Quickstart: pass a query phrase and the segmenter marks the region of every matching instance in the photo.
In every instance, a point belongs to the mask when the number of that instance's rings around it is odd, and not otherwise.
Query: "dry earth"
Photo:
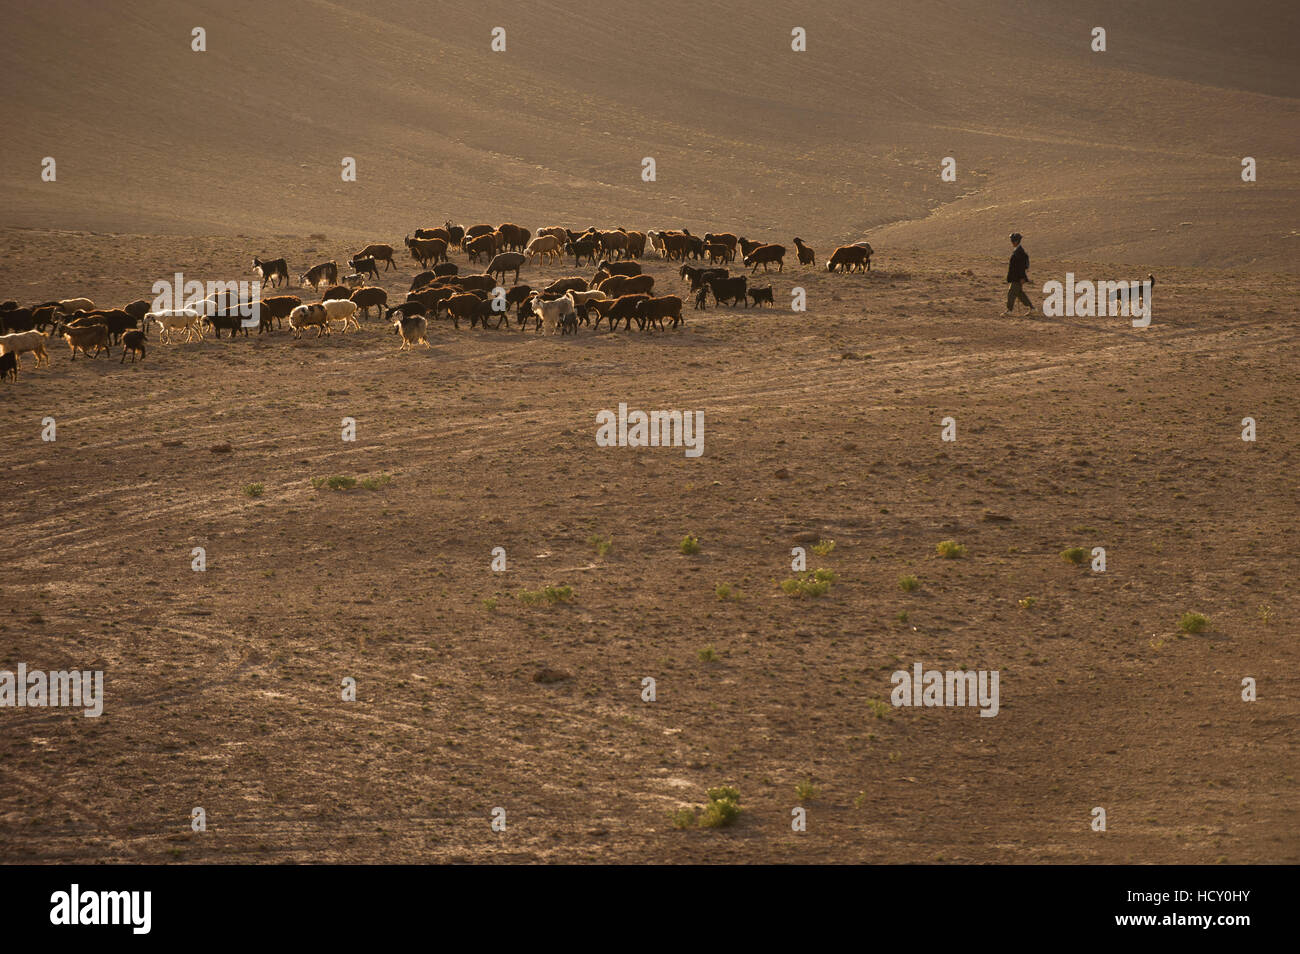
[[[1131,329],[1124,319],[1003,319],[998,264],[886,256],[869,277],[796,270],[774,278],[780,303],[796,282],[809,290],[809,308],[691,312],[685,332],[557,337],[436,326],[431,350],[399,355],[396,338],[373,322],[359,334],[293,342],[288,335],[153,348],[144,364],[54,359],[2,391],[3,462],[11,520],[2,558],[3,666],[104,668],[108,697],[101,719],[55,710],[7,710],[0,752],[0,857],[7,861],[615,861],[1294,862],[1300,857],[1294,760],[1296,678],[1296,282],[1292,277],[1169,269],[1149,329]],[[179,260],[197,273],[240,274],[248,245],[200,239],[10,233],[46,264],[38,282],[8,264],[0,280],[22,298],[47,298],[79,266],[90,296],[123,302]],[[913,665],[1000,670],[1001,712],[989,720],[972,709],[872,709],[890,696],[890,672]],[[704,411],[705,454],[595,446],[595,413],[618,405]],[[674,831],[667,815],[723,781],[740,787],[744,817],[729,831]],[[812,531],[836,547],[809,560],[839,577],[825,597],[797,601],[780,592],[797,534]],[[379,490],[313,490],[311,477],[391,475]],[[526,606],[516,594],[554,584],[574,587],[572,604]],[[1068,546],[1107,548],[1104,574],[1062,560]],[[1208,633],[1182,636],[1177,621],[1189,609],[1211,617]],[[950,538],[969,548],[962,559],[938,559],[934,545]],[[323,243],[279,240],[294,261]],[[808,808],[808,833],[790,832],[790,809]],[[1081,274],[1127,274],[1121,267],[1068,263]],[[207,833],[188,831],[192,806],[208,812]],[[957,418],[958,442],[940,441],[940,419]],[[1259,421],[1257,443],[1239,439],[1244,415]],[[1108,809],[1108,832],[1089,830],[1093,807]],[[1259,701],[1240,701],[1245,676],[1259,680]],[[191,547],[206,547],[208,571],[191,571]],[[44,416],[57,418],[57,441],[39,440]],[[357,419],[356,443],[340,440],[342,417]],[[507,809],[507,833],[488,827],[495,806]],[[358,701],[340,701],[345,676],[357,679]],[[641,701],[643,677],[657,679],[657,702]],[[495,546],[507,550],[507,572],[489,569]],[[688,532],[702,542],[696,557],[678,551]],[[650,266],[661,285],[677,283],[666,265]]]

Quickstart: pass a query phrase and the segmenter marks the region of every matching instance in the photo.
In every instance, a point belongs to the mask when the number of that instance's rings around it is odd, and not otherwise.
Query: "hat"
[[[1013,243],[1019,243],[1022,238],[1021,234],[1017,232],[1011,234],[1010,239]]]

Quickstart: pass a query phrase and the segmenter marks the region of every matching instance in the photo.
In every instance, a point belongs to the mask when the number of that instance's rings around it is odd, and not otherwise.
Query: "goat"
[[[0,356],[12,354],[19,365],[22,353],[31,351],[35,356],[35,367],[39,368],[43,364],[49,367],[49,358],[45,346],[48,339],[48,334],[42,331],[32,330],[24,332],[0,335]]]
[[[870,270],[870,257],[872,252],[869,246],[865,247],[856,244],[838,247],[827,262],[826,271],[832,272],[841,267],[845,272]]]
[[[732,278],[717,278],[711,277],[704,280],[704,287],[708,288],[714,296],[715,306],[720,306],[723,300],[728,300],[735,304],[742,304],[748,308],[747,289],[747,277],[743,275]]]
[[[774,304],[773,291],[773,287],[769,285],[765,287],[756,287],[749,289],[748,296],[756,307],[763,302],[770,304]]]
[[[365,256],[359,255],[350,258],[348,263],[355,273],[361,275],[365,275],[369,274],[378,280],[379,276],[377,261],[373,256]]]
[[[657,298],[647,298],[641,301],[636,305],[635,312],[640,328],[644,330],[653,323],[663,330],[663,318],[670,318],[672,328],[685,323],[681,311],[683,303],[681,298],[676,296],[665,296]]]
[[[363,318],[369,318],[370,308],[376,308],[380,314],[383,308],[387,306],[388,295],[385,289],[373,286],[366,286],[355,291],[351,294],[350,299],[360,311]]]
[[[500,274],[499,280],[504,283],[505,272],[514,271],[514,282],[518,282],[520,269],[527,260],[525,255],[519,252],[510,251],[498,254],[493,258],[487,269],[487,274],[495,276]]]
[[[300,288],[309,285],[315,290],[322,281],[327,281],[331,285],[338,284],[338,266],[336,261],[331,261],[316,265],[300,276]]]
[[[779,272],[783,270],[783,260],[786,250],[784,246],[773,244],[761,246],[745,256],[743,260],[744,265],[751,266],[751,274],[756,270],[758,265],[762,264],[766,273],[768,270],[768,265],[773,262],[777,263]]]
[[[102,352],[108,352],[109,348],[107,327],[101,324],[92,324],[77,328],[65,328],[62,336],[69,346],[71,353],[71,360],[75,361],[75,355],[79,349],[89,358],[96,357]],[[94,348],[94,355],[87,349]]]
[[[253,257],[253,270],[263,282],[273,286],[278,285],[281,280],[287,285],[290,280],[289,271],[286,259],[282,258],[264,261],[257,257]]]
[[[402,339],[402,344],[398,351],[411,349],[414,345],[423,344],[428,348],[427,331],[428,324],[425,317],[417,315],[404,316],[394,321],[394,333],[400,335]]]
[[[815,254],[814,250],[805,245],[800,237],[794,237],[793,242],[797,251],[799,265],[815,265]]]
[[[381,261],[385,263],[385,271],[396,266],[393,260],[393,247],[386,244],[370,244],[354,255],[354,259],[372,258],[377,262]]]

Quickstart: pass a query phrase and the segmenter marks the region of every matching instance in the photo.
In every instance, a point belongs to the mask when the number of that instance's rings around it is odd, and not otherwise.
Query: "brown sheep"
[[[109,349],[107,326],[100,324],[89,324],[82,327],[66,329],[62,336],[69,345],[73,362],[78,350],[89,357],[97,357],[101,351],[107,353]],[[88,349],[95,348],[95,352],[92,356]]]
[[[837,248],[827,263],[826,270],[831,273],[840,267],[844,272],[869,270],[871,250],[858,245],[849,245]]]
[[[261,324],[259,328],[259,334],[264,329],[269,331],[271,321],[275,320],[278,327],[282,329],[284,321],[292,310],[302,304],[301,299],[296,296],[285,295],[261,299],[259,306],[259,313]]]
[[[349,297],[351,301],[355,303],[363,318],[369,319],[369,310],[374,307],[381,315],[383,308],[387,306],[388,294],[382,287],[368,286],[356,290]]]
[[[758,265],[762,264],[765,272],[768,271],[768,265],[773,262],[777,263],[779,272],[783,270],[783,260],[786,250],[784,246],[772,244],[761,246],[745,256],[743,263],[751,268],[751,274],[756,270]]]
[[[685,323],[681,313],[683,302],[681,298],[676,296],[665,296],[656,298],[646,298],[639,303],[636,308],[636,315],[640,328],[644,330],[651,325],[656,325],[663,331],[663,318],[670,318],[672,328]]]
[[[373,257],[378,262],[385,262],[385,270],[397,267],[393,260],[393,249],[391,245],[383,244],[370,244],[353,256],[353,260]]]
[[[654,276],[644,274],[636,276],[612,276],[596,286],[610,297],[615,298],[633,294],[644,294],[648,295],[653,291]]]

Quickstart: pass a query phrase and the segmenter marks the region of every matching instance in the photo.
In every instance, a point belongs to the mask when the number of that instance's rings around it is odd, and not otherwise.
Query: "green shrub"
[[[816,554],[823,557],[829,555],[835,548],[835,541],[831,540],[820,541],[811,547],[812,551]]]
[[[681,541],[679,545],[680,552],[686,555],[694,555],[700,553],[700,547],[698,539],[695,536],[687,534]]]
[[[1201,633],[1209,626],[1209,619],[1205,615],[1194,612],[1185,612],[1181,618],[1179,626],[1182,631],[1192,634]]]
[[[246,486],[244,489],[245,494],[251,498],[257,498],[263,495],[265,488],[263,483],[253,483]]]
[[[915,590],[920,586],[919,581],[914,575],[906,575],[901,577],[898,584],[901,590],[905,592],[911,592]]]
[[[326,485],[332,490],[350,490],[357,484],[357,480],[352,477],[337,475],[327,478]]]
[[[1088,552],[1085,548],[1079,547],[1072,547],[1062,551],[1060,555],[1063,560],[1078,565],[1084,564],[1088,557]]]
[[[707,790],[708,802],[698,823],[705,827],[726,827],[732,825],[741,814],[739,790],[731,786],[721,786]]]
[[[589,545],[593,546],[598,556],[603,557],[609,552],[612,547],[612,537],[602,537],[596,534],[592,534],[588,538]]]
[[[820,568],[810,572],[806,571],[798,576],[782,582],[779,586],[785,594],[793,598],[808,598],[819,597],[825,594],[836,580],[836,576],[832,570]]]
[[[936,551],[940,557],[947,559],[952,559],[959,558],[965,555],[966,551],[966,547],[951,540],[946,540],[936,544]]]

